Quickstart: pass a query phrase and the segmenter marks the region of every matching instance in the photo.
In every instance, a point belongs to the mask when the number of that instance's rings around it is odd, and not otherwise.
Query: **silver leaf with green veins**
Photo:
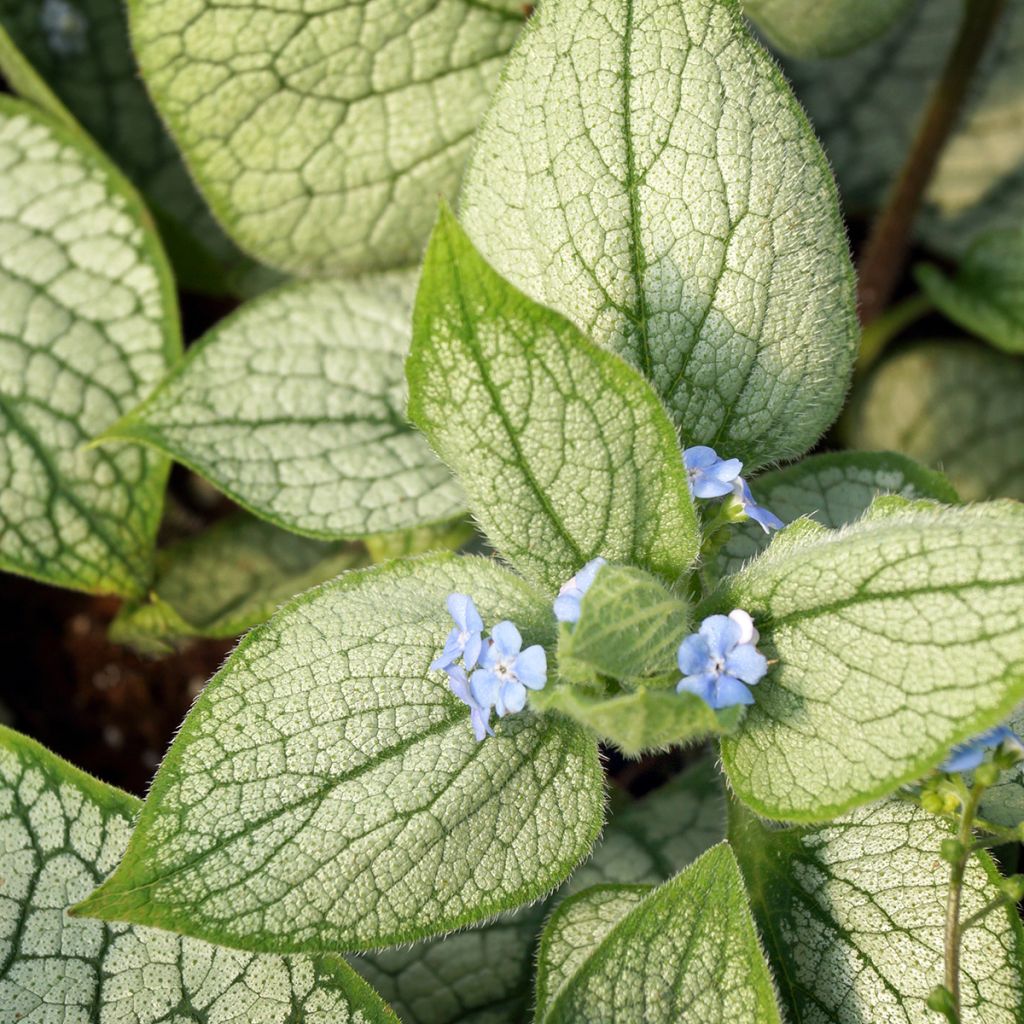
[[[431,225],[433,198],[456,190],[472,138],[505,58],[522,26],[525,11],[519,0],[340,0],[283,4],[270,0],[130,0],[132,39],[146,82],[213,210],[244,249],[271,265],[299,274],[324,276],[406,265],[418,259]]]
[[[778,661],[754,692],[756,700],[736,735],[722,740],[723,761],[737,795],[765,817],[820,822],[920,777],[943,760],[951,747],[1001,722],[1024,697],[1024,507],[1005,501],[974,507],[900,511],[895,507],[843,530],[803,529],[791,538],[783,530],[766,553],[727,581],[713,603],[721,609],[744,607],[759,625],[764,653]]]
[[[603,821],[603,785],[596,744],[571,723],[524,714],[498,723],[498,736],[476,743],[466,707],[451,694],[443,673],[427,671],[451,628],[444,600],[453,591],[472,594],[487,624],[507,617],[519,625],[527,644],[552,640],[550,602],[489,559],[442,556],[351,573],[303,595],[246,637],[197,702],[157,775],[125,857],[115,874],[81,906],[91,916],[157,925],[240,948],[280,951],[375,948],[443,932],[531,901],[561,882],[590,849]]]
[[[342,282],[297,284],[257,299],[211,330],[143,404],[106,432],[105,439],[128,439],[154,446],[196,470],[248,510],[286,529],[325,539],[383,533],[455,518],[465,509],[461,489],[406,420],[403,363],[409,342],[409,322],[415,274],[394,272]]]
[[[595,556],[640,566],[673,581],[696,559],[699,532],[675,431],[648,384],[617,357],[592,345],[563,317],[534,303],[496,274],[480,257],[448,209],[443,208],[428,250],[414,315],[413,346],[406,366],[410,385],[409,414],[465,487],[473,511],[495,548],[522,572],[554,591]]]
[[[941,469],[966,501],[1002,496],[1024,501],[1024,408],[1024,361],[963,341],[943,341],[916,345],[887,359],[856,391],[842,426],[848,445],[864,449],[889,448],[901,451],[923,463]]]
[[[741,808],[733,808],[730,835],[790,1019],[805,1024],[932,1024],[937,1018],[925,1005],[926,996],[944,978],[944,931],[950,867],[937,855],[941,842],[951,835],[945,823],[907,802],[892,800],[859,810],[824,827],[780,830],[766,827]],[[1013,907],[992,914],[964,933],[961,969],[963,1024],[1019,1024],[1024,1006],[1024,931]],[[998,896],[998,872],[984,851],[968,865],[963,892],[962,921]]]
[[[141,399],[179,353],[181,344],[171,275],[150,219],[133,189],[87,141],[29,106],[0,96],[0,416],[0,567],[61,586],[133,596],[143,592],[148,582],[152,549],[162,508],[168,461],[158,454],[137,449],[85,450],[88,442]]]
[[[387,1024],[397,1019],[359,977],[340,959],[251,955],[150,929],[68,918],[64,908],[89,892],[116,863],[127,842],[140,801],[78,771],[32,741],[0,725],[0,949],[0,1020],[25,1024],[287,1024]]]
[[[843,397],[857,337],[852,271],[831,173],[810,127],[771,60],[751,37],[733,0],[545,0],[510,59],[467,173],[460,214],[472,239],[495,269],[532,297],[564,314],[594,341],[624,356],[649,377],[688,443],[707,443],[754,466],[806,451],[835,417]]]

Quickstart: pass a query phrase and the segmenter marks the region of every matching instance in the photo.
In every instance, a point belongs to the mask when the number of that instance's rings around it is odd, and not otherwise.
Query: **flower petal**
[[[768,667],[767,660],[752,644],[739,644],[725,658],[725,672],[741,680],[749,685],[755,685],[762,679],[767,672]]]
[[[497,706],[499,715],[513,714],[522,710],[526,703],[526,690],[522,683],[513,679],[507,679],[501,688],[500,698]]]
[[[676,687],[676,693],[688,692],[694,694],[710,705],[717,677],[714,673],[702,673],[694,675],[689,675],[679,681]]]
[[[753,618],[744,610],[740,609],[735,609],[730,612],[728,617],[740,626],[741,632],[738,644],[757,644],[760,638],[759,632],[754,624]]]
[[[539,645],[533,645],[522,652],[517,658],[515,664],[515,673],[520,682],[525,686],[535,690],[543,689],[547,680],[547,666],[545,649]]]
[[[695,498],[708,499],[720,497],[730,493],[733,489],[732,484],[728,482],[724,483],[704,474],[694,477],[692,484],[692,492]]]
[[[501,681],[495,673],[483,668],[473,672],[470,682],[470,689],[472,697],[481,708],[488,708],[495,705],[499,696],[501,685]]]
[[[588,562],[578,573],[575,578],[577,586],[582,595],[587,593],[600,569],[608,563],[603,557],[596,557]]]
[[[444,647],[441,653],[429,666],[430,671],[445,669],[453,663],[462,653],[462,647],[459,639],[460,635],[460,630],[456,627],[450,631]]]
[[[478,664],[482,646],[482,638],[479,632],[474,631],[468,636],[463,653],[465,665],[467,669],[471,670]]]
[[[743,682],[729,675],[723,675],[719,677],[711,703],[711,707],[716,710],[737,705],[749,705],[754,703],[754,698],[751,692]]]
[[[522,637],[516,626],[511,621],[505,620],[496,624],[491,633],[491,638],[498,657],[512,658],[519,654],[522,644]]]
[[[555,617],[559,622],[574,623],[578,621],[581,613],[581,597],[574,594],[563,593],[556,598],[553,605]]]
[[[699,445],[686,448],[683,452],[683,460],[685,467],[689,470],[703,469],[713,465],[720,460],[716,451],[708,446]]]
[[[472,707],[477,706],[471,694],[469,683],[466,673],[460,666],[451,666],[447,670],[450,691],[462,702]]]
[[[735,621],[724,615],[713,615],[704,619],[700,627],[699,634],[705,638],[710,653],[713,658],[722,658],[738,644],[741,633],[741,627]]]
[[[478,708],[472,708],[470,717],[471,722],[477,742],[482,742],[487,735],[494,735],[493,729],[490,726],[489,721],[490,709]]]
[[[711,655],[706,639],[699,634],[691,634],[682,641],[678,650],[677,661],[680,671],[687,676],[700,674],[709,671],[711,667]]]

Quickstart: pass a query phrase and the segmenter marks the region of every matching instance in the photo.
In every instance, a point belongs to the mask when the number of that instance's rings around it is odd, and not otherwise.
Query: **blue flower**
[[[598,557],[588,562],[578,573],[562,586],[554,603],[554,612],[558,622],[573,623],[579,621],[582,599],[592,584],[600,568],[607,564],[604,558]]]
[[[1000,746],[1005,743],[1021,747],[1024,754],[1024,742],[1006,725],[993,728],[966,742],[953,748],[948,758],[940,767],[941,771],[955,773],[971,771],[980,766],[984,759],[986,751]]]
[[[756,648],[759,635],[749,614],[739,608],[728,615],[713,615],[704,620],[698,632],[685,638],[678,649],[678,665],[684,677],[677,685],[676,692],[689,692],[701,697],[715,710],[741,704],[751,704],[755,701],[748,687],[757,684],[767,672],[768,662]]]
[[[466,669],[471,671],[476,665],[481,653],[483,622],[471,598],[465,594],[453,593],[447,597],[447,608],[455,624],[448,637],[443,651],[430,665],[431,670],[448,669],[459,657],[463,657]]]
[[[714,450],[707,446],[694,446],[684,450],[683,459],[691,491],[694,497],[703,499],[719,497],[729,494],[743,467],[742,462],[736,459],[722,460]]]
[[[737,478],[733,485],[733,493],[739,501],[747,517],[758,523],[766,533],[784,528],[785,523],[770,511],[756,503],[749,486],[742,478]]]
[[[471,714],[471,722],[476,740],[480,742],[488,735],[495,735],[489,723],[490,713],[490,708],[482,706],[474,699],[465,670],[460,666],[451,666],[446,669],[449,680],[449,686],[452,693],[470,708]]]
[[[547,677],[546,652],[542,646],[534,645],[522,651],[522,637],[514,624],[508,621],[497,623],[492,632],[490,645],[484,655],[480,668],[473,672],[470,685],[472,695],[477,704],[486,708],[494,707],[500,717],[523,710],[526,702],[526,688],[537,690],[544,689]]]

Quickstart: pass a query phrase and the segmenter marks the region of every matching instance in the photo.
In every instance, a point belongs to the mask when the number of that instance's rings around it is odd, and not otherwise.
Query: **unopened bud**
[[[926,1004],[929,1009],[945,1014],[950,1019],[955,1019],[955,1004],[951,994],[945,986],[939,985],[931,990],[926,1000]]]
[[[941,858],[951,864],[957,864],[964,858],[966,851],[963,843],[956,839],[949,838],[942,841],[940,848],[940,854]]]

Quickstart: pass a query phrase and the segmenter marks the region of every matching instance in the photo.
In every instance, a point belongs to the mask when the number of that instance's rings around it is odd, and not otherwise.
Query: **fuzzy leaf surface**
[[[416,304],[413,346],[406,368],[410,385],[409,414],[466,489],[469,504],[494,546],[524,574],[555,590],[594,557],[641,566],[672,581],[681,575],[697,556],[698,530],[675,430],[648,384],[619,358],[591,344],[563,317],[534,303],[496,274],[478,254],[449,210],[443,207],[428,252]]]
[[[108,431],[105,438],[137,441],[155,447],[196,470],[249,511],[285,529],[324,540],[384,533],[454,518],[465,508],[461,490],[404,417],[405,385],[402,364],[407,351],[414,275],[400,271],[344,282],[298,283],[251,302],[204,337],[146,401]]]
[[[892,800],[867,807],[820,828],[769,829],[741,808],[730,824],[730,843],[736,852],[789,1018],[805,1024],[930,1024],[937,1018],[924,1004],[928,994],[944,978],[944,929],[950,869],[937,855],[941,842],[951,834],[940,820],[905,801]],[[1024,931],[1014,912],[1002,909],[964,933],[961,964],[963,1024],[1018,1024],[1024,1004]],[[961,920],[997,897],[998,873],[986,853],[971,861],[965,879]]]
[[[1024,415],[1020,396],[1024,393],[1024,363],[998,352],[964,342],[943,341],[916,345],[887,359],[856,391],[844,424],[844,437],[851,447],[866,449],[889,448],[903,452],[926,465],[940,468],[966,501],[1002,496],[1024,501]]]
[[[444,599],[453,591],[471,594],[487,624],[509,617],[519,625],[527,644],[551,641],[551,606],[528,586],[489,559],[437,556],[344,575],[298,598],[246,638],[200,697],[159,771],[124,859],[115,873],[80,909],[91,916],[157,925],[240,948],[283,951],[377,948],[447,931],[531,901],[557,886],[590,849],[603,821],[603,785],[595,743],[571,723],[524,714],[499,722],[498,736],[476,743],[466,707],[452,695],[442,673],[427,670],[451,629]]]
[[[719,844],[669,882],[652,891],[622,886],[590,888],[562,904],[545,927],[538,960],[537,1024],[583,1021],[643,1021],[653,1024],[676,1022],[690,1017],[711,1024],[745,1020],[774,1024],[781,1022],[770,975],[762,953],[735,858],[726,844]]]
[[[987,234],[968,250],[952,278],[935,265],[925,264],[916,268],[917,281],[931,300],[945,316],[972,334],[1011,354],[1024,354],[1024,227]]]
[[[118,1021],[127,1024],[190,1024],[202,1021],[246,1021],[264,1024],[386,1024],[397,1020],[374,993],[343,961],[333,958],[284,957],[243,953],[147,928],[112,925],[68,917],[66,907],[89,892],[116,863],[128,841],[139,801],[80,772],[27,738],[0,725],[0,874],[4,883],[0,898],[0,1019],[28,1024],[81,1024]]]
[[[959,497],[945,476],[895,452],[868,452],[830,453],[812,456],[794,465],[764,474],[752,482],[751,488],[758,503],[770,509],[787,524],[806,516],[828,528],[836,528],[855,522],[879,496],[888,494],[910,499],[928,498],[946,503],[956,503]],[[746,522],[733,527],[733,532],[715,559],[714,570],[719,577],[737,572],[745,563],[768,547],[771,539],[756,523]]]
[[[756,689],[755,700],[736,735],[722,740],[723,761],[737,795],[762,815],[779,820],[821,821],[889,793],[941,763],[951,747],[1003,721],[1024,696],[1024,507],[1008,501],[964,508],[888,509],[841,531],[815,530],[782,531],[765,554],[725,582],[713,602],[719,610],[741,606],[753,616],[762,634],[761,649],[778,662]]]
[[[0,567],[54,584],[83,590],[138,595],[148,582],[153,544],[162,509],[168,462],[161,455],[140,450],[86,451],[83,446],[130,408],[155,384],[181,347],[172,277],[150,219],[133,189],[98,152],[78,135],[25,104],[0,96],[0,169],[4,183],[0,196]]]
[[[743,0],[744,10],[762,31],[773,47],[785,54],[796,57],[834,57],[855,50],[888,31],[910,10],[916,0],[831,0],[827,4],[814,0]]]
[[[809,448],[839,411],[856,342],[852,272],[831,173],[813,133],[774,64],[750,35],[734,0],[549,0],[537,9],[509,62],[467,172],[460,214],[470,236],[495,269],[536,300],[564,314],[595,342],[621,355],[648,376],[688,444],[705,443],[748,463],[748,470]]]
[[[131,0],[132,39],[146,82],[210,205],[242,248],[269,264],[298,275],[329,276],[408,265],[418,260],[431,226],[433,197],[456,192],[472,138],[507,54],[524,23],[523,5],[517,0],[328,0],[315,4],[281,4],[268,0],[201,0],[183,5],[179,0]]]

